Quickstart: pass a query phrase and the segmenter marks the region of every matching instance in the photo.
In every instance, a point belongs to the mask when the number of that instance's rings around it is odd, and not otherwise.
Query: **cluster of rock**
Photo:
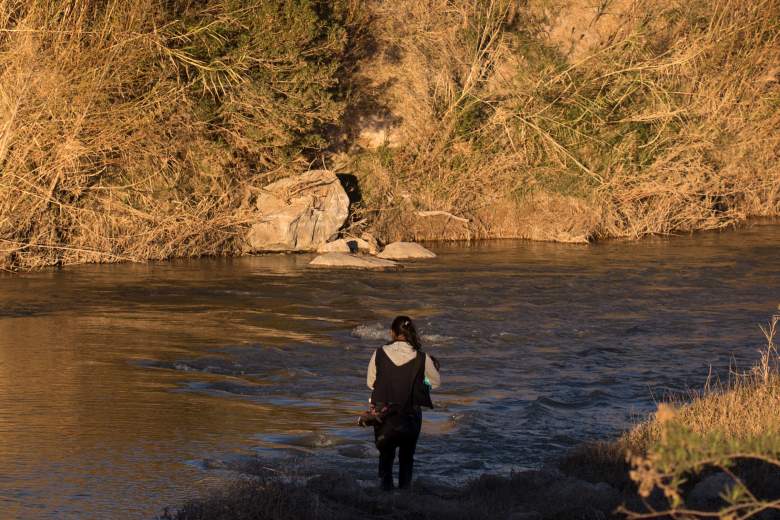
[[[379,252],[378,245],[373,245],[365,239],[340,239],[323,245],[319,250],[322,254],[314,259],[309,265],[316,267],[335,267],[373,269],[391,269],[400,267],[398,260],[420,259],[433,258],[435,254],[422,246],[411,242],[395,242],[388,245]]]
[[[329,170],[313,170],[301,175],[282,179],[263,188],[255,203],[258,217],[246,237],[246,252],[315,252],[322,253],[309,264],[314,267],[332,267],[370,269],[391,269],[401,267],[396,261],[409,259],[434,258],[435,254],[416,243],[396,242],[381,249],[378,241],[368,234],[358,238],[337,238],[340,230],[348,218],[350,201],[337,176]]]

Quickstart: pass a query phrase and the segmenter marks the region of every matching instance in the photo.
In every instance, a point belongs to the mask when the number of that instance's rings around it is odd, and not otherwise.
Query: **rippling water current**
[[[307,270],[308,256],[275,256],[138,265],[92,266],[0,277],[0,518],[148,518],[203,491],[235,461],[258,455],[278,462],[348,468],[366,480],[376,473],[370,433],[353,425],[366,400],[365,368],[372,351],[386,340],[384,329],[398,312],[416,317],[428,350],[442,360],[443,387],[434,396],[439,408],[425,415],[424,433],[418,451],[419,473],[438,479],[461,480],[485,471],[501,473],[534,466],[585,439],[609,437],[652,408],[654,397],[702,385],[710,368],[724,374],[730,363],[748,367],[762,341],[758,325],[765,322],[780,302],[780,225],[757,225],[738,231],[632,243],[610,242],[588,247],[510,241],[433,246],[439,258],[387,273]]]

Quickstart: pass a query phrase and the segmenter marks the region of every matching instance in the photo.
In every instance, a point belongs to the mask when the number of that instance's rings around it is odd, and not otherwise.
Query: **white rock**
[[[383,251],[377,257],[384,259],[399,260],[408,259],[433,258],[437,256],[432,252],[417,243],[407,242],[395,242],[386,246]]]
[[[257,199],[258,220],[251,228],[247,236],[247,252],[276,251],[313,251],[336,235],[348,216],[349,199],[335,174],[327,170],[313,170],[298,176],[286,178],[266,186]]]
[[[341,253],[350,253],[354,251],[350,246],[349,242],[345,239],[340,239],[330,242],[326,243],[318,247],[317,252],[320,253],[338,252]]]
[[[336,252],[349,253],[362,253],[375,255],[377,252],[377,248],[370,243],[362,239],[356,238],[343,238],[324,244],[317,249],[318,253]]]
[[[392,269],[400,267],[396,262],[380,259],[375,257],[332,252],[326,253],[315,258],[309,265],[313,267],[353,268],[354,269]]]

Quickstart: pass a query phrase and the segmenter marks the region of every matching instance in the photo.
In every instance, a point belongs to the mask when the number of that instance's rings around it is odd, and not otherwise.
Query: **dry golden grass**
[[[336,83],[347,36],[343,26],[351,22],[350,2],[335,2],[318,14],[311,5],[284,0],[140,1],[53,0],[0,0],[0,268],[30,268],[45,265],[129,260],[136,261],[182,256],[227,254],[240,251],[249,207],[258,188],[273,178],[306,169],[308,161],[303,151],[323,148],[318,128],[339,118],[344,107],[329,91]]]
[[[356,210],[353,233],[370,226],[383,239],[518,237],[579,242],[592,238],[629,237],[727,227],[752,216],[778,215],[780,203],[780,0],[673,0],[601,2],[596,8],[584,0],[429,0],[305,2],[294,0],[108,0],[0,0],[0,270],[97,261],[143,260],[240,252],[256,191],[270,180],[305,170],[313,161],[358,174],[365,202]],[[578,39],[574,53],[562,24],[592,12],[594,33]],[[420,221],[420,213],[451,213],[453,219]],[[361,133],[386,142],[377,148],[363,147]]]
[[[633,507],[621,507],[620,514],[630,518],[722,518],[747,519],[764,510],[780,508],[780,497],[774,484],[780,474],[780,359],[774,340],[780,318],[777,314],[764,331],[767,343],[759,362],[750,371],[731,374],[727,382],[709,382],[701,391],[691,392],[687,399],[661,403],[657,412],[614,441],[588,443],[571,452],[560,461],[560,468],[568,474],[592,481],[605,481],[621,490],[627,498],[637,494],[647,501],[642,508],[632,499]],[[692,488],[700,480],[716,471],[726,473],[735,483],[720,505],[711,504],[706,512],[686,505]]]
[[[472,236],[523,237],[538,239],[628,237],[725,227],[755,215],[779,214],[780,87],[775,73],[780,53],[780,2],[695,1],[606,2],[593,17],[611,17],[589,48],[583,39],[576,55],[555,46],[549,12],[593,10],[590,3],[537,1],[525,4],[504,0],[480,2],[430,0],[423,2],[402,1],[375,7],[378,47],[389,50],[363,63],[364,76],[383,79],[375,85],[388,104],[387,145],[357,157],[356,166],[367,188],[367,215],[383,233],[403,235],[415,211],[443,210],[471,220]],[[571,223],[571,213],[577,213],[577,226]],[[514,206],[509,212],[495,208]]]
[[[780,316],[775,316],[764,331],[767,343],[759,363],[750,372],[733,374],[728,382],[720,383],[709,382],[702,391],[692,392],[685,402],[672,405],[675,421],[694,434],[704,436],[717,432],[730,441],[743,441],[780,434],[780,357],[774,341]],[[645,453],[651,445],[659,440],[663,422],[655,416],[650,420],[640,424],[624,435],[619,443],[633,453]]]

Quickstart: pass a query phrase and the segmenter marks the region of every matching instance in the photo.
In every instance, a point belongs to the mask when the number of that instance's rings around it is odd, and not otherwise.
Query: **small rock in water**
[[[376,255],[378,251],[378,247],[375,242],[372,243],[360,238],[354,238],[348,239],[349,245],[353,248],[353,252],[358,252],[367,254]]]
[[[331,252],[342,253],[349,253],[353,252],[351,247],[346,239],[339,239],[334,241],[326,243],[320,246],[317,250],[318,253],[327,253]]]
[[[338,439],[321,432],[316,432],[289,439],[286,443],[291,446],[296,446],[313,449],[328,448],[336,446],[344,443],[344,439]]]
[[[363,269],[395,269],[401,266],[395,262],[378,258],[342,253],[326,253],[315,258],[309,265],[313,267],[327,267],[340,268]]]
[[[378,240],[370,233],[365,232],[360,236],[361,240],[368,244],[369,248],[368,252],[371,254],[377,254],[380,248],[380,244]]]
[[[361,253],[375,255],[378,250],[378,246],[360,238],[342,238],[321,245],[317,250],[318,253],[327,253],[331,252],[342,253]]]
[[[377,256],[380,258],[394,260],[412,259],[433,258],[437,256],[435,254],[417,243],[407,242],[395,242],[386,246],[384,250]]]

